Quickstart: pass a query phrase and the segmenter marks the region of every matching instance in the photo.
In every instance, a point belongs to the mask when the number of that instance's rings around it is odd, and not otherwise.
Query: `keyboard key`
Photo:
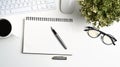
[[[47,2],[45,0],[41,0],[41,4],[43,4]]]
[[[56,1],[54,0],[47,0],[46,3],[54,3]]]
[[[13,0],[10,2],[14,4],[14,3],[17,1]]]
[[[26,0],[22,0],[20,2],[22,3]]]
[[[13,9],[14,8],[14,4],[12,4],[11,6],[10,4],[10,9]]]
[[[20,9],[23,5],[24,4],[19,4]]]
[[[7,3],[7,5],[11,5],[12,1],[11,3],[11,0],[8,0]]]
[[[4,10],[5,8],[5,6],[1,6],[1,9]]]
[[[5,11],[3,10],[0,11],[1,15],[5,15]]]
[[[38,6],[32,6],[33,11],[34,10],[37,10],[38,8]]]
[[[47,8],[51,9],[49,8],[55,8],[55,4],[47,4]]]
[[[6,5],[6,9],[10,9],[10,5]]]
[[[37,1],[38,6],[40,4],[42,3],[39,1]]]
[[[38,5],[38,9],[42,10],[40,9],[46,9],[48,7],[45,5]]]
[[[16,4],[14,6],[15,8],[19,8],[17,7],[20,5]]]
[[[34,0],[32,3],[32,5],[36,5],[37,4]]]
[[[21,2],[19,0],[15,0],[16,5],[17,4]]]
[[[23,7],[26,7],[27,6],[27,2],[24,2],[23,5]]]
[[[6,0],[4,3],[2,0],[1,4],[2,2],[2,5],[6,5],[7,4]]]
[[[31,3],[27,3],[27,6],[31,6],[33,4]]]
[[[5,12],[6,14],[10,14],[12,12],[10,10],[6,10]]]
[[[0,0],[0,6],[2,6],[2,2]]]
[[[30,0],[25,0],[25,2],[28,2]]]

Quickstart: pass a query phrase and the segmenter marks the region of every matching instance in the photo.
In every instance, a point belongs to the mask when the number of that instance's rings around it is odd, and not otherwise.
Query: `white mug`
[[[5,38],[10,36],[12,30],[12,26],[10,22],[6,19],[0,19],[0,38]]]

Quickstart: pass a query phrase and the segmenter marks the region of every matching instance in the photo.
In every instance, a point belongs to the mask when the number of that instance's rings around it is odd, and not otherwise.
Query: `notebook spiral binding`
[[[26,17],[25,20],[36,21],[50,21],[54,22],[52,21],[59,22],[73,22],[73,19],[69,18],[52,18],[40,17]]]

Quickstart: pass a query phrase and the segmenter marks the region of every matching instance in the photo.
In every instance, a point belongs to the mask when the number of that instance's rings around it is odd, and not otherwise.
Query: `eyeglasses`
[[[101,35],[102,35],[101,38],[102,42],[107,45],[113,45],[111,44],[115,45],[115,43],[113,42],[117,41],[117,39],[111,35],[109,34],[107,34],[95,28],[89,26],[88,25],[84,31],[87,31],[87,34],[92,38],[96,38],[100,36]]]

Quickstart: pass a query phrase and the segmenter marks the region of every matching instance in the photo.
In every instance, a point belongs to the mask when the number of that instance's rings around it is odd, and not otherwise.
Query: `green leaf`
[[[98,27],[111,26],[109,25],[113,24],[114,21],[119,21],[120,19],[120,0],[81,0],[83,1],[79,1],[79,3],[82,7],[80,13],[81,11],[82,16],[84,16],[89,23],[92,23],[95,27],[97,25],[96,22],[99,22]]]

